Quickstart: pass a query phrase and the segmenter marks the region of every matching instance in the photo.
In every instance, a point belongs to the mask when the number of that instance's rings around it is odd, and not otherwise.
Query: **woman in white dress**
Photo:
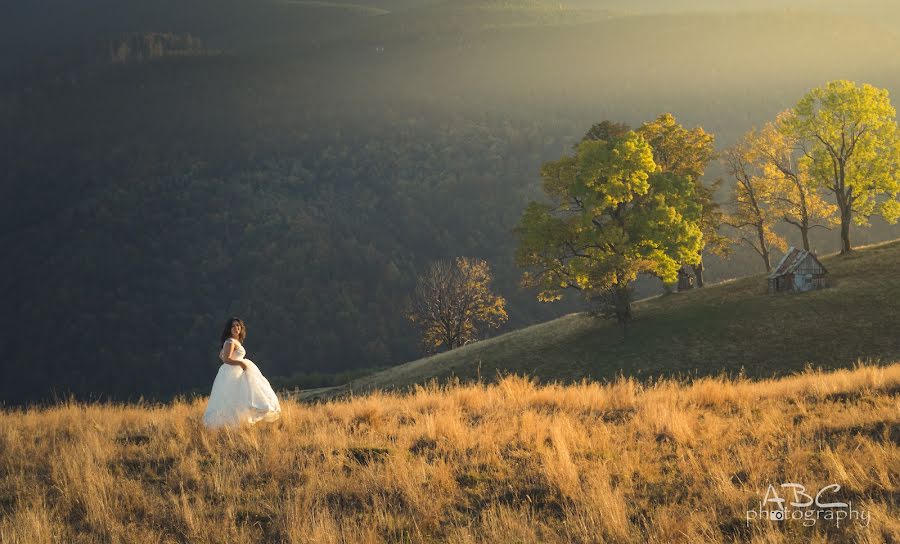
[[[259,421],[271,422],[279,419],[281,411],[280,404],[269,382],[250,359],[245,358],[246,352],[242,344],[246,336],[246,327],[240,318],[233,317],[226,324],[221,337],[223,344],[219,357],[223,362],[214,381],[203,421],[207,427],[214,428],[226,426],[237,426],[244,423],[253,424]]]

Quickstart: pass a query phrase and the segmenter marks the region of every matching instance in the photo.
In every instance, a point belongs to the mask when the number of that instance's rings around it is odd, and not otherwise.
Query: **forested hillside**
[[[463,255],[487,259],[495,273],[495,289],[509,300],[507,330],[574,311],[575,302],[539,306],[531,292],[519,291],[512,231],[526,203],[539,197],[539,165],[568,151],[590,125],[605,118],[637,125],[669,110],[687,126],[703,125],[723,145],[792,104],[806,88],[836,77],[858,78],[896,91],[899,40],[866,17],[845,18],[828,13],[633,15],[612,9],[556,9],[546,3],[413,3],[357,1],[358,9],[316,2],[192,2],[167,12],[165,3],[97,3],[90,15],[71,12],[65,3],[16,7],[7,23],[0,100],[3,199],[0,205],[0,239],[11,258],[1,280],[4,375],[0,401],[11,403],[42,399],[70,390],[83,397],[163,397],[210,384],[217,366],[218,334],[227,315],[238,314],[249,324],[248,352],[269,376],[286,376],[307,371],[331,372],[396,364],[419,356],[416,332],[400,312],[420,270],[431,260]],[[742,275],[760,266],[739,251],[730,262],[710,264],[710,280]],[[878,224],[855,233],[858,244],[897,236],[898,231]],[[46,13],[53,13],[40,40],[30,31]],[[825,232],[816,241],[822,252],[837,245]]]

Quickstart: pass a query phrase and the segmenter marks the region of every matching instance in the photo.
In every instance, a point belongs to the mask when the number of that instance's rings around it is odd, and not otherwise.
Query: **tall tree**
[[[837,223],[836,206],[825,201],[809,175],[808,169],[798,152],[797,141],[783,128],[794,120],[792,112],[787,111],[780,114],[774,123],[767,123],[756,135],[751,143],[757,156],[761,162],[762,176],[773,183],[771,198],[773,207],[777,209],[785,222],[797,228],[800,232],[803,248],[810,251],[809,233],[814,228],[828,228]]]
[[[771,253],[773,248],[784,250],[787,246],[785,240],[774,232],[773,227],[781,218],[780,209],[774,205],[776,183],[774,179],[766,176],[755,143],[759,139],[756,130],[750,130],[742,140],[724,152],[721,157],[727,173],[736,180],[736,185],[732,203],[733,210],[730,217],[725,220],[726,224],[737,230],[736,239],[752,248],[762,258],[767,272],[771,270]]]
[[[722,183],[719,179],[708,185],[704,184],[703,179],[706,167],[715,154],[714,145],[714,136],[704,131],[701,126],[688,130],[678,123],[672,114],[664,113],[654,120],[643,124],[638,130],[651,146],[655,163],[661,171],[689,177],[694,185],[694,197],[701,206],[701,225],[704,243],[697,262],[690,264],[697,280],[697,287],[703,287],[703,252],[724,256],[728,254],[730,246],[729,239],[719,233],[723,218],[723,212],[713,196]]]
[[[505,299],[492,293],[490,287],[492,276],[487,261],[460,257],[453,262],[440,261],[431,264],[419,278],[413,300],[407,312],[408,319],[421,326],[423,350],[427,353],[434,353],[442,347],[451,350],[477,338],[482,327],[497,328],[509,318],[505,310]]]
[[[545,163],[541,170],[544,191],[553,204],[533,202],[527,207],[516,231],[520,239],[516,255],[517,265],[530,269],[523,274],[523,285],[540,287],[538,299],[544,301],[558,300],[566,288],[581,291],[589,300],[604,299],[620,324],[625,325],[632,319],[630,283],[641,273],[655,274],[670,283],[676,281],[680,262],[696,263],[703,238],[700,224],[701,208],[694,197],[694,183],[687,177],[660,171],[653,159],[653,151],[644,137],[634,131],[628,130],[619,134],[608,134],[609,140],[584,138],[578,145],[575,154]]]
[[[833,193],[840,214],[841,254],[851,252],[850,230],[851,222],[866,226],[871,215],[880,214],[892,224],[900,217],[900,182],[897,174],[900,167],[900,151],[895,110],[890,101],[887,90],[863,84],[860,88],[852,81],[841,80],[830,82],[807,93],[792,110],[793,115],[785,125],[785,133],[796,139],[803,156],[803,162],[814,182]]]

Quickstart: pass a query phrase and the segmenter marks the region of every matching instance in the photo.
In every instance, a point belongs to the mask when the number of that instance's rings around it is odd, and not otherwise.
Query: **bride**
[[[246,352],[242,344],[246,336],[246,328],[242,320],[233,316],[226,324],[221,337],[223,346],[219,356],[223,362],[214,381],[203,421],[207,427],[237,426],[242,423],[253,424],[260,420],[270,422],[279,419],[281,411],[280,404],[270,384],[251,360],[245,358]]]

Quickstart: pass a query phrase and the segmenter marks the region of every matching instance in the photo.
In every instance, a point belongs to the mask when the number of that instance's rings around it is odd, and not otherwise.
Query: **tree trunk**
[[[765,264],[766,272],[771,272],[771,267],[770,256],[765,236],[765,232],[761,224],[757,227],[758,231],[757,233],[759,238],[760,248],[760,254]]]
[[[631,298],[627,284],[623,286],[618,284],[614,287],[615,291],[615,310],[618,323],[625,328],[632,318],[631,305]]]
[[[802,242],[804,250],[810,251],[809,235],[809,228],[805,226],[801,226],[800,229],[802,238]]]
[[[679,292],[687,290],[693,287],[689,276],[683,266],[678,269],[677,274],[677,289]]]
[[[852,250],[850,242],[850,230],[852,215],[852,188],[847,195],[843,190],[835,190],[836,200],[840,213],[841,223],[841,255],[849,254]]]
[[[849,205],[842,205],[841,210],[841,254],[849,254],[852,250],[850,240],[850,233],[851,211]]]
[[[446,327],[443,334],[444,340],[444,344],[448,352],[456,348],[458,343],[456,335],[452,328]]]
[[[693,271],[695,276],[696,284],[697,288],[704,288],[704,282],[703,273],[704,269],[703,265],[702,256],[701,254],[701,259],[699,263],[695,265],[691,265]]]
[[[800,197],[800,221],[798,226],[801,232],[802,241],[804,250],[810,251],[809,238],[809,224],[810,220],[806,196],[806,194],[802,185],[798,180],[796,184]]]

